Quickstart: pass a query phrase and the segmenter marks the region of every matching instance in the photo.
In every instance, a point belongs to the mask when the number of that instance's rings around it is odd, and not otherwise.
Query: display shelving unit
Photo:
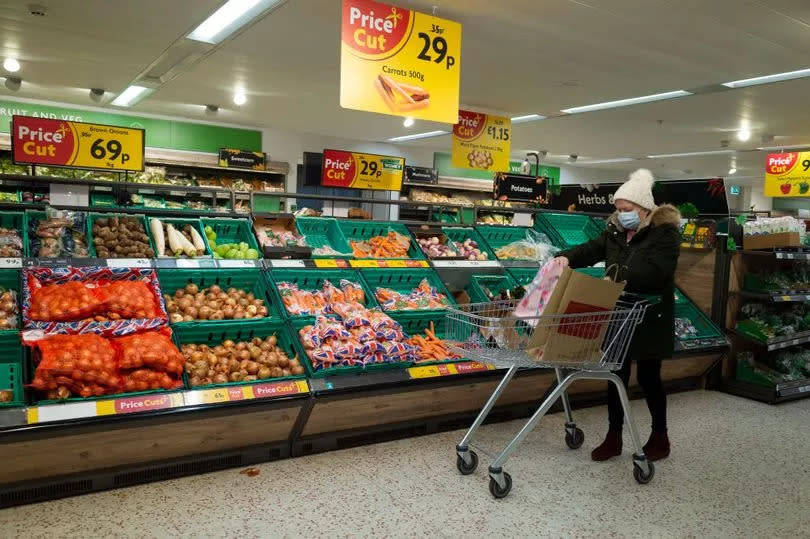
[[[111,396],[97,400],[42,404],[29,390],[20,405],[0,407],[0,450],[5,462],[0,473],[0,506],[8,506],[289,457],[468,426],[504,374],[490,366],[461,360],[437,365],[414,365],[403,368],[208,388],[186,388],[144,397]],[[218,187],[140,184],[124,181],[101,181],[13,175],[0,177],[2,185],[31,187],[64,184],[81,185],[114,198],[115,206],[73,207],[82,211],[144,214],[165,217],[212,218],[293,217],[283,211],[285,198],[340,199],[282,192],[237,193]],[[389,268],[421,268],[438,276],[450,292],[462,298],[474,275],[506,276],[519,272],[530,275],[538,270],[538,262],[499,260],[358,260],[348,257],[295,260],[269,259],[255,261],[199,259],[189,260],[36,259],[25,257],[15,260],[0,260],[1,271],[15,272],[19,280],[20,268],[43,265],[104,266],[137,265],[161,269],[209,269],[225,273],[237,267],[258,269],[270,286],[276,271],[328,272],[342,269]],[[489,417],[493,421],[527,416],[554,384],[554,374],[546,369],[526,369],[516,376]],[[717,339],[681,351],[662,368],[667,387],[689,389],[701,385],[708,369],[715,363],[723,346]],[[714,271],[714,251],[687,254],[677,280],[684,300],[709,317],[716,303],[703,271]],[[125,205],[133,193],[147,195],[175,192],[181,198],[209,196],[231,201],[227,211],[133,207]],[[604,400],[604,384],[577,383],[570,388],[574,404],[590,404]],[[45,206],[17,203],[0,203],[0,211],[41,209]],[[458,238],[477,225],[473,223],[444,223]],[[251,215],[232,211],[239,196],[250,201]],[[265,211],[271,204],[256,203],[258,198],[277,198],[279,211]],[[364,204],[406,205],[411,202],[362,199]],[[535,228],[543,221],[535,217],[547,210],[527,208]],[[430,214],[448,205],[424,203]],[[409,224],[437,224],[430,220],[401,219]]]

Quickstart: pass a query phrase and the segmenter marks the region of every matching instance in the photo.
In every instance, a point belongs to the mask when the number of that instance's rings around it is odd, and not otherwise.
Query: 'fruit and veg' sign
[[[497,172],[509,172],[510,163],[509,159],[511,144],[511,119],[504,117],[463,110],[458,110],[458,121],[454,126],[452,136],[452,167],[467,168]]]
[[[405,167],[405,159],[401,157],[395,157],[328,149],[323,151],[322,186],[363,189],[400,191]]]
[[[13,159],[16,164],[25,164],[59,166],[126,171],[141,171],[144,167],[143,157],[144,153],[145,137],[143,129],[22,116],[13,116],[11,132]]]
[[[402,116],[451,124],[455,123],[459,104],[461,27],[459,23],[400,7],[368,0],[343,0],[341,38],[341,77],[340,104],[344,108]]]
[[[772,197],[810,197],[810,152],[792,152],[790,153],[768,154],[766,164],[766,173],[764,187],[764,195]]]

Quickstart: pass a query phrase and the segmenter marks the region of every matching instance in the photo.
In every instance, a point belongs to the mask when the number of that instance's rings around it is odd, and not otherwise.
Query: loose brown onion
[[[199,319],[203,319],[204,320],[209,318],[213,311],[207,306],[201,306],[198,311],[198,315]]]
[[[257,373],[259,369],[259,364],[254,361],[249,361],[247,364],[246,369],[248,373],[252,375],[257,374]]]
[[[209,354],[207,358],[208,365],[211,367],[215,366],[218,362],[218,358],[213,354]]]
[[[208,368],[208,363],[207,361],[203,359],[198,359],[200,360],[195,360],[193,363],[193,368],[195,369]]]
[[[263,339],[258,337],[254,337],[251,341],[251,343],[253,346],[257,346],[257,347],[261,345],[263,341]]]
[[[223,310],[223,312],[224,318],[228,319],[232,319],[234,316],[235,311],[232,307],[226,306]]]
[[[249,315],[254,316],[258,313],[258,308],[254,305],[249,305],[246,307],[246,311]]]
[[[185,309],[185,314],[193,318],[191,319],[196,319],[198,315],[199,311],[197,308],[192,305],[192,306],[189,307]]]
[[[220,320],[224,319],[224,316],[222,312],[223,311],[217,310],[209,316],[209,320]]]
[[[249,352],[251,357],[251,359],[255,360],[259,358],[262,354],[262,350],[258,347],[254,345],[249,348]]]
[[[183,321],[183,315],[182,315],[178,313],[172,313],[170,316],[170,322],[173,323],[178,323]]]
[[[185,291],[182,289],[180,289],[175,292],[175,298],[180,299],[178,298],[183,298],[185,294]]]
[[[202,378],[196,377],[197,376],[192,376],[189,381],[189,382],[192,387],[202,385]]]
[[[238,305],[242,307],[245,307],[251,303],[245,298],[240,298],[238,301]]]
[[[262,317],[264,317],[268,316],[269,312],[267,308],[267,307],[262,306],[258,308],[258,315]]]
[[[227,383],[229,378],[225,375],[220,373],[220,374],[215,375],[212,380],[213,382],[218,384],[221,383]]]
[[[229,339],[228,339],[224,341],[223,340],[222,346],[226,348],[231,348],[235,347],[235,343],[233,340]]]
[[[205,367],[196,369],[193,372],[193,376],[197,377],[198,378],[203,378],[207,376],[208,372],[208,368],[206,365]]]
[[[289,376],[291,375],[291,371],[287,369],[283,369],[282,371],[282,375],[285,376]]]
[[[304,374],[305,370],[301,365],[296,365],[298,366],[293,366],[291,372],[295,375],[299,375]]]
[[[240,350],[238,354],[239,359],[242,360],[248,360],[251,358],[250,353],[248,350]]]
[[[185,322],[189,322],[194,320],[194,318],[192,316],[188,315],[183,315],[182,320]]]
[[[214,347],[213,352],[219,357],[223,355],[227,352],[227,350],[224,345],[221,344]]]
[[[224,301],[225,305],[230,306],[232,307],[237,305],[237,300],[231,297],[229,297]]]
[[[289,365],[289,359],[284,356],[282,356],[278,361],[278,363],[279,367],[283,368],[287,368]]]
[[[243,359],[242,361],[241,359],[239,366],[239,370],[247,370],[247,366],[250,361],[249,359]]]
[[[233,358],[229,359],[227,364],[230,371],[234,371],[239,370],[240,366],[239,360],[235,359],[236,358]]]
[[[277,337],[274,335],[268,338],[266,342],[267,342],[272,346],[270,347],[275,347],[277,343]]]
[[[259,379],[265,379],[269,378],[272,374],[271,368],[264,366],[260,368],[259,369],[257,373]]]
[[[207,304],[208,307],[213,310],[216,310],[220,308],[220,304],[218,301],[212,300],[213,301],[208,301]]]
[[[243,341],[241,341],[237,343],[235,347],[238,350],[243,350],[248,348],[248,343]]]
[[[212,293],[220,293],[222,290],[220,286],[215,284],[215,285],[210,286],[208,290]]]
[[[188,283],[185,287],[185,292],[189,293],[190,294],[196,294],[199,290],[198,286],[196,284],[192,283]]]
[[[191,354],[191,359],[196,362],[204,359],[203,354],[202,352],[198,351],[193,351]]]
[[[241,311],[236,311],[234,314],[233,318],[236,319],[244,319],[245,317],[244,313]]]
[[[237,371],[235,372],[231,372],[229,376],[230,381],[233,382],[239,382],[243,380],[243,376],[244,376],[241,372]]]
[[[273,346],[270,342],[266,341],[263,341],[259,346],[263,351],[267,351],[271,350]]]
[[[257,375],[248,375],[244,377],[243,381],[247,382],[250,381],[255,381],[258,379]]]

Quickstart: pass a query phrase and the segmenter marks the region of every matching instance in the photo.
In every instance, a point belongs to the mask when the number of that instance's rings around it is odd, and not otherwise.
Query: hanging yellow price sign
[[[511,119],[504,117],[463,110],[458,110],[458,121],[453,129],[452,142],[452,166],[457,167],[496,172],[508,172],[510,165],[511,135]]]
[[[461,37],[461,25],[456,22],[370,0],[343,0],[341,40],[341,104],[343,108],[403,116],[452,124],[456,123],[459,100]]]

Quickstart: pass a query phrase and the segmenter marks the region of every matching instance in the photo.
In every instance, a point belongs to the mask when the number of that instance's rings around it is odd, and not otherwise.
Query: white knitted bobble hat
[[[614,200],[623,199],[634,203],[648,210],[652,210],[656,208],[652,192],[652,188],[655,181],[653,174],[647,169],[642,168],[631,173],[628,180],[618,188],[614,195]]]

